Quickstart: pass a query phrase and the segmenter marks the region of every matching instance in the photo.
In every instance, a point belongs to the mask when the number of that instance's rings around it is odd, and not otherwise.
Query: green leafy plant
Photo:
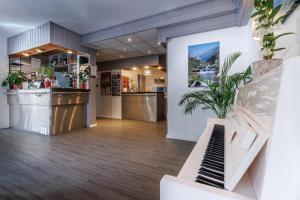
[[[41,75],[42,75],[44,79],[50,79],[53,75],[54,71],[52,67],[45,66],[41,66],[39,71]]]
[[[2,86],[3,87],[7,87],[12,88],[14,84],[17,85],[21,84],[23,82],[27,81],[27,79],[24,73],[19,71],[19,72],[12,73],[12,72],[9,73],[7,79],[3,81]]]
[[[234,103],[234,101],[236,90],[242,83],[244,84],[248,83],[251,79],[251,68],[249,67],[243,72],[230,75],[228,73],[230,69],[236,60],[241,56],[241,52],[235,52],[227,57],[224,62],[221,72],[220,71],[219,81],[217,82],[209,80],[200,80],[208,85],[208,89],[206,90],[195,91],[185,94],[182,98],[178,105],[184,107],[185,114],[191,114],[197,107],[201,106],[202,109],[207,110],[209,109],[214,111],[216,115],[220,118],[225,118],[230,106]]]
[[[81,84],[85,84],[90,78],[91,71],[91,67],[89,66],[87,67],[83,70],[80,71],[78,75],[79,81]]]
[[[277,48],[276,45],[276,41],[280,38],[287,35],[294,34],[290,32],[288,33],[284,33],[277,35],[275,34],[275,30],[279,29],[279,27],[282,23],[284,19],[285,15],[279,16],[278,16],[282,7],[282,4],[278,5],[279,6],[274,7],[274,0],[255,0],[254,3],[255,11],[251,16],[254,20],[255,31],[256,37],[260,39],[261,50],[263,58],[267,60],[273,58],[275,54],[275,52],[280,51],[286,49],[284,48]]]

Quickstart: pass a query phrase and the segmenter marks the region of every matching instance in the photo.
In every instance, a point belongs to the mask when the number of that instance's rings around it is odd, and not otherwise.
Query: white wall
[[[108,96],[101,95],[101,88],[100,90],[101,84],[101,73],[99,73],[98,78],[98,86],[100,87],[97,87],[97,117],[107,118],[118,119],[122,119],[122,109],[121,96],[116,96],[106,95]],[[111,70],[111,72],[121,72],[121,70]]]
[[[232,72],[235,72],[243,70],[250,65],[250,64],[258,59],[258,45],[252,38],[252,28],[250,24],[249,26],[231,28],[209,32],[197,34],[171,39],[168,42],[167,55],[168,77],[168,128],[167,133],[169,138],[182,139],[196,141],[199,137],[206,126],[207,117],[216,117],[211,111],[204,111],[199,108],[191,115],[185,116],[182,108],[178,107],[178,103],[183,95],[196,89],[188,88],[188,46],[193,45],[219,41],[220,43],[220,55],[221,63],[223,63],[225,57],[230,54],[237,51],[241,51],[242,55],[232,68]]]
[[[3,81],[7,76],[7,74],[9,70],[8,64],[7,47],[7,42],[6,40],[7,36],[0,33],[0,117],[0,129],[3,128],[8,128],[9,126],[9,108],[7,103],[7,99],[5,94],[3,94],[5,91],[5,89],[1,87]]]

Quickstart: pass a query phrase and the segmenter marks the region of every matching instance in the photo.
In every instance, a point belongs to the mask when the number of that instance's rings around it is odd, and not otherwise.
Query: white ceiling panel
[[[159,43],[157,39],[153,40],[146,40],[148,44],[154,48],[158,48],[162,47],[160,43]]]
[[[152,48],[151,46],[144,42],[140,42],[142,43],[138,43],[130,45],[130,47],[139,51],[143,51],[148,50]]]
[[[100,41],[90,45],[95,48],[100,52],[97,57],[97,61],[100,62],[112,60],[116,60],[135,57],[151,55],[166,54],[166,49],[162,45],[158,45],[158,34],[156,28],[151,30],[131,34],[107,40]],[[131,42],[128,41],[128,38],[131,38]]]
[[[134,34],[136,35],[143,40],[146,41],[156,40],[157,42],[157,31],[155,29],[151,29],[149,30],[148,30],[136,33]]]
[[[118,40],[125,44],[129,45],[143,42],[141,39],[134,34],[129,34],[131,35],[122,36],[117,38]]]
[[[99,42],[100,44],[105,45],[112,48],[119,47],[125,47],[127,46],[118,40],[116,39],[109,39],[107,40],[106,40]]]

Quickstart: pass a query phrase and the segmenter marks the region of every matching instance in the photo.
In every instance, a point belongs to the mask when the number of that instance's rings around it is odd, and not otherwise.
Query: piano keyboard
[[[212,132],[207,148],[202,160],[200,170],[199,168],[197,179],[196,177],[196,182],[208,185],[219,188],[224,189],[224,126],[222,125],[215,125]]]

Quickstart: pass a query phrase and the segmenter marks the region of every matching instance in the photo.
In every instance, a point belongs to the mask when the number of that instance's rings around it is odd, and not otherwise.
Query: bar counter
[[[7,93],[10,115],[10,127],[20,130],[28,131],[38,133],[45,135],[55,135],[67,132],[80,128],[86,127],[86,105],[89,100],[89,90],[66,88],[52,88],[50,89],[35,89],[13,90],[8,90]]]
[[[133,93],[122,93],[122,118],[125,119],[137,120],[148,121],[154,122],[162,120],[164,115],[164,93],[152,92],[135,92]]]

